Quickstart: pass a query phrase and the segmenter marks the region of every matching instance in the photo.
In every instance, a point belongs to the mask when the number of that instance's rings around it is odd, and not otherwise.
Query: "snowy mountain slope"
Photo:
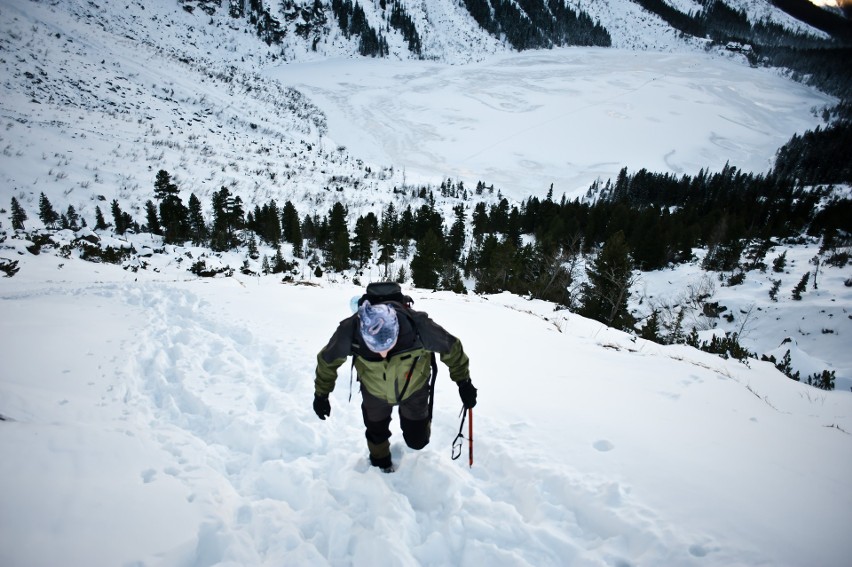
[[[2,167],[5,201],[15,195],[32,212],[37,210],[37,198],[42,191],[64,209],[69,203],[91,220],[96,204],[105,212],[109,202],[115,198],[137,218],[150,194],[154,174],[160,169],[171,171],[187,198],[192,191],[208,206],[210,194],[223,186],[236,187],[247,202],[293,199],[301,204],[312,192],[320,196],[315,204],[322,203],[331,167],[338,178],[352,176],[368,186],[374,178],[393,178],[392,171],[373,165],[375,173],[367,173],[363,164],[322,143],[326,128],[324,114],[298,92],[255,76],[252,72],[214,59],[195,58],[164,39],[163,45],[141,42],[102,31],[108,26],[66,19],[68,14],[46,5],[27,3],[25,12],[13,5],[3,6],[2,16],[6,34],[3,39],[4,93],[1,111],[6,124]],[[163,21],[165,14],[151,16],[150,21]]]
[[[140,223],[159,168],[170,171],[186,199],[195,192],[209,215],[210,195],[224,186],[241,196],[249,208],[275,198],[279,205],[290,199],[302,214],[324,212],[338,199],[347,204],[351,221],[367,211],[377,212],[391,201],[400,209],[423,201],[393,190],[409,183],[436,185],[448,177],[497,184],[497,191],[474,199],[544,194],[554,182],[557,196],[583,190],[595,179],[613,177],[624,165],[685,173],[726,163],[761,171],[786,137],[821,123],[812,112],[834,100],[763,70],[750,69],[737,62],[694,52],[666,54],[618,50],[570,49],[497,56],[469,66],[424,62],[354,61],[345,59],[276,66],[272,53],[258,51],[258,40],[221,14],[189,13],[172,4],[93,4],[71,0],[57,4],[0,2],[1,93],[0,207],[16,197],[28,214],[27,228],[38,227],[38,198],[43,191],[61,213],[70,205],[92,226],[96,206],[107,216],[113,198]],[[846,380],[844,332],[822,337],[818,331],[799,345]],[[761,354],[775,348],[796,326],[756,334],[750,346]],[[27,252],[21,240],[5,242],[3,256]],[[447,219],[458,199],[438,199]],[[140,249],[163,249],[159,244],[141,237]],[[237,256],[231,262],[237,270],[244,259]],[[765,289],[754,290],[766,302]],[[304,262],[298,270],[312,273]]]
[[[829,37],[826,33],[795,18],[766,0],[724,0],[726,4],[735,10],[744,12],[751,23],[768,22],[779,25],[794,32],[821,38]],[[690,13],[677,5],[678,3],[697,4],[689,0],[679,0],[669,3],[684,13]],[[694,11],[699,12],[704,8],[697,6]]]
[[[430,60],[457,63],[481,60],[483,57],[506,49],[505,44],[481,29],[461,2],[457,0],[400,1],[416,27],[423,43],[423,58]],[[647,12],[631,0],[598,0],[591,2],[580,0],[567,0],[567,4],[577,12],[583,12],[604,26],[610,34],[615,48],[666,51],[674,51],[702,47],[702,42],[682,37],[656,16]],[[314,0],[296,0],[286,3],[285,15],[281,18],[274,4],[266,7],[273,15],[278,15],[285,35],[282,52],[288,58],[301,60],[332,56],[346,56],[357,52],[357,38],[346,39],[335,24],[330,1],[320,3],[325,7],[325,23],[320,30],[311,30],[315,34],[304,40],[297,32],[297,26],[304,24],[304,19],[296,16],[304,10],[312,10]],[[819,37],[826,37],[824,33],[793,18],[766,0],[727,0],[727,4],[735,9],[744,11],[752,22],[764,20],[779,24],[791,30]],[[374,29],[381,30],[388,41],[391,58],[408,59],[414,57],[409,51],[400,33],[386,25],[389,7],[383,10],[379,2],[360,2],[367,20]],[[686,14],[693,12],[698,13],[703,9],[701,4],[692,0],[671,0],[669,4]],[[525,8],[532,3],[524,3]]]
[[[740,364],[680,346],[664,347],[636,339],[544,304],[509,296],[467,297],[411,291],[418,306],[463,340],[480,394],[475,414],[474,465],[450,459],[450,445],[458,429],[458,396],[443,367],[438,382],[432,443],[419,454],[403,447],[395,420],[392,452],[400,467],[396,475],[382,475],[368,466],[358,405],[347,403],[348,372],[341,370],[329,421],[319,422],[311,409],[314,356],[347,311],[348,298],[360,289],[348,285],[282,286],[274,278],[187,280],[176,271],[130,273],[112,266],[90,266],[43,255],[26,259],[26,270],[4,283],[0,295],[0,356],[5,362],[0,388],[0,441],[14,457],[0,462],[0,561],[5,565],[324,565],[604,565],[692,566],[771,565],[842,567],[852,550],[844,533],[852,508],[846,484],[852,465],[852,392],[821,392],[787,379],[767,363]]]
[[[101,241],[136,250],[123,268],[81,261],[73,232],[61,230],[37,257],[9,226],[4,212],[0,256],[18,261],[19,273],[0,280],[0,442],[10,456],[0,462],[0,564],[5,565],[449,565],[844,566],[849,556],[852,409],[848,269],[823,268],[819,286],[794,303],[788,294],[819,245],[780,246],[789,250],[790,268],[784,275],[750,273],[744,285],[715,291],[734,321],[718,320],[719,328],[749,327],[746,346],[781,357],[780,338],[792,336],[791,354],[803,372],[837,369],[839,390],[826,392],[789,380],[768,363],[726,360],[683,346],[662,348],[545,304],[507,295],[476,297],[409,290],[420,307],[463,339],[481,397],[475,412],[475,465],[450,460],[450,444],[458,429],[458,394],[441,369],[431,445],[418,454],[404,448],[394,421],[396,476],[379,475],[367,465],[358,402],[348,403],[347,373],[342,370],[330,420],[320,423],[310,409],[314,358],[361,288],[349,284],[352,273],[316,277],[305,261],[297,266],[308,285],[281,285],[279,276],[200,279],[189,274],[187,265],[210,250],[166,246],[147,233],[116,238],[105,230]],[[412,198],[392,193],[415,176],[401,164],[366,159],[367,142],[320,97],[272,77],[275,66],[292,57],[350,56],[354,46],[333,35],[316,55],[300,43],[269,48],[221,10],[210,14],[164,2],[0,2],[0,207],[17,197],[29,213],[28,227],[37,227],[38,194],[45,192],[60,211],[72,204],[89,222],[115,198],[140,221],[158,169],[171,171],[186,197],[194,191],[207,208],[211,193],[227,185],[251,204],[292,199],[302,212],[325,212],[337,198],[349,205],[351,216]],[[716,128],[734,117],[750,131],[800,130],[818,123],[809,110],[832,99],[781,79],[690,53],[668,55],[671,69],[723,69],[709,84],[676,76],[657,95],[681,97],[683,114]],[[616,124],[661,117],[626,95],[660,70],[659,54],[636,54],[637,67],[621,79],[570,84]],[[528,97],[516,85],[569,90],[564,84],[531,82],[521,63],[554,57],[550,52],[501,60],[522,70],[495,87],[495,72],[483,73],[482,107],[473,106],[463,127],[477,129],[491,121],[484,108],[514,109]],[[416,17],[453,20],[453,31],[423,38],[451,62],[462,62],[465,41],[479,41],[476,58],[497,52],[496,44],[454,18],[457,2],[431,1],[408,6]],[[678,40],[649,17],[641,25],[611,9],[618,45],[678,50]],[[701,275],[696,263],[644,276],[641,310],[687,288]],[[689,152],[766,153],[737,135]],[[596,124],[609,159],[622,165],[629,155],[604,120]],[[680,117],[655,122],[685,154]],[[242,248],[211,259],[235,269],[248,259]],[[751,76],[773,85],[768,99],[743,86]],[[768,301],[767,287],[774,276],[784,280],[779,302]],[[427,106],[401,118],[423,124],[433,111]],[[436,67],[413,62],[405,82]],[[702,108],[687,104],[696,94],[716,92]],[[596,51],[566,50],[567,58],[600,58]],[[368,265],[362,280],[379,279],[381,268]],[[602,14],[618,3],[590,2]],[[746,321],[749,307],[768,316]],[[419,94],[389,82],[403,97]]]

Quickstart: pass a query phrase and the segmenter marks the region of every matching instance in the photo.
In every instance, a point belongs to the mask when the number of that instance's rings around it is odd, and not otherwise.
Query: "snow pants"
[[[391,460],[389,439],[391,435],[390,428],[391,416],[394,405],[372,395],[362,387],[362,411],[366,432],[366,437],[372,465],[382,467],[390,466]],[[399,416],[403,437],[408,447],[417,450],[424,448],[429,443],[431,431],[431,422],[429,414],[429,389],[427,385],[414,393],[399,404]]]

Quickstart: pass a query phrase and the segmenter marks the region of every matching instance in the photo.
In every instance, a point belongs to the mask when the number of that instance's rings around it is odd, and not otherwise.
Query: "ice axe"
[[[463,433],[464,429],[465,419],[468,418],[468,443],[469,465],[471,468],[473,464],[473,417],[472,408],[465,408],[463,405],[461,412],[461,421],[459,431],[453,443],[452,459],[455,460],[460,457],[462,450],[464,437]]]

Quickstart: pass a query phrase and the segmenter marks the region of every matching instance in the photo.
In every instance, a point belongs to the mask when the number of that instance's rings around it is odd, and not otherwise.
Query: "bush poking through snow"
[[[6,275],[3,277],[11,277],[15,275],[19,270],[18,261],[12,260],[5,258],[0,258],[0,272],[2,272]]]

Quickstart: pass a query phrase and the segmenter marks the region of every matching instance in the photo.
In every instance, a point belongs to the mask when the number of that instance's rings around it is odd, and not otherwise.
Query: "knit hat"
[[[386,304],[379,304],[374,306],[365,300],[359,308],[358,313],[360,324],[360,330],[363,341],[369,350],[377,353],[386,351],[392,348],[398,337],[399,331],[399,323],[395,309],[391,306]]]

